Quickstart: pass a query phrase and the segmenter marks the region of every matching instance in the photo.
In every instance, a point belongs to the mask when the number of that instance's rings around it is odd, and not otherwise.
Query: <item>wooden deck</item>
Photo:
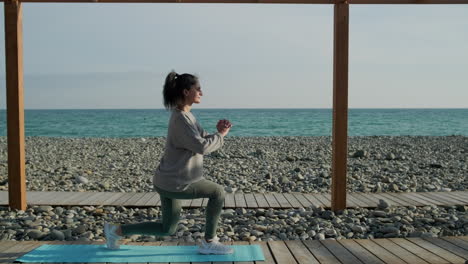
[[[334,240],[279,241],[263,242],[254,242],[250,244],[260,244],[267,260],[252,262],[241,262],[252,264],[256,263],[275,264],[306,264],[327,263],[331,264],[348,263],[356,264],[361,263],[374,263],[378,264],[389,263],[415,264],[420,263],[459,263],[463,264],[468,258],[468,236],[460,237],[424,238],[400,238],[378,239],[356,239]],[[17,258],[43,244],[77,244],[76,242],[68,242],[52,241],[46,242],[30,241],[26,242],[0,241],[0,262],[12,263]],[[193,243],[163,242],[147,242],[145,243],[127,243],[134,245],[150,245],[154,246],[167,245],[193,245]],[[79,244],[103,244],[103,242],[92,242],[86,243],[80,242]],[[248,244],[248,242],[233,242],[233,244]],[[238,262],[227,262],[233,264]],[[211,262],[215,264],[221,262]]]
[[[96,206],[101,205],[136,207],[151,207],[160,206],[160,197],[156,192],[142,193],[123,193],[101,192],[43,192],[31,191],[27,193],[27,200],[29,205],[75,206],[92,205]],[[393,206],[414,206],[437,205],[447,206],[454,205],[468,205],[468,191],[457,191],[455,192],[434,192],[400,193],[348,193],[347,198],[347,207],[351,208],[356,207],[363,207],[372,208],[377,207],[379,199],[383,199]],[[227,208],[296,208],[314,206],[328,208],[331,206],[330,194],[277,193],[238,193],[234,194],[227,194],[224,207]],[[207,205],[208,199],[195,199],[193,200],[182,200],[182,206],[186,208],[194,208]],[[8,193],[5,191],[0,191],[0,205],[8,205]]]

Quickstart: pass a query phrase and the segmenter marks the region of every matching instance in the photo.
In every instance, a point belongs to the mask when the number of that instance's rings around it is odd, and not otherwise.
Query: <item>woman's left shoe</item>
[[[119,226],[114,224],[108,223],[106,222],[104,225],[104,232],[106,239],[106,244],[108,249],[116,250],[120,248],[120,246],[118,242],[122,237],[116,234],[116,231],[118,227]]]
[[[235,251],[230,247],[219,242],[219,237],[214,237],[211,242],[207,242],[204,240],[202,240],[202,244],[199,248],[199,253],[204,254],[213,254],[220,255],[231,254]]]

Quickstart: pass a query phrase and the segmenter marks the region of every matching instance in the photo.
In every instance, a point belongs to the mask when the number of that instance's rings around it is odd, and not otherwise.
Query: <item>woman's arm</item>
[[[205,155],[217,150],[217,149],[221,148],[224,142],[223,136],[220,132],[209,135],[206,131],[203,130],[207,137],[203,137],[199,132],[195,124],[185,116],[181,116],[175,120],[175,130],[170,132],[176,133],[174,134],[175,141],[175,145],[180,148],[184,148],[196,153]]]

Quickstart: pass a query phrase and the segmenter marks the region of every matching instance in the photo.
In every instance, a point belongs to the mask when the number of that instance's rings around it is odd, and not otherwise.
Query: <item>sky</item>
[[[166,75],[173,69],[179,73],[193,73],[199,77],[204,95],[198,108],[332,108],[333,89],[333,5],[221,4],[119,4],[89,3],[83,4],[23,3],[24,69],[24,103],[26,109],[146,109],[162,108],[162,86]],[[349,79],[348,108],[468,108],[468,5],[350,5]],[[0,47],[0,109],[5,109],[5,49]],[[0,16],[0,42],[4,43],[3,4]]]

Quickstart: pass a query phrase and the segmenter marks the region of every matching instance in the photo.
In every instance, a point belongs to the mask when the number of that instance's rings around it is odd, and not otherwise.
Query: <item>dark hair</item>
[[[196,76],[186,73],[179,75],[175,71],[171,71],[166,77],[165,82],[163,89],[163,101],[165,108],[169,110],[176,108],[178,103],[184,99],[183,90],[190,90],[192,86],[196,84],[198,80]]]

